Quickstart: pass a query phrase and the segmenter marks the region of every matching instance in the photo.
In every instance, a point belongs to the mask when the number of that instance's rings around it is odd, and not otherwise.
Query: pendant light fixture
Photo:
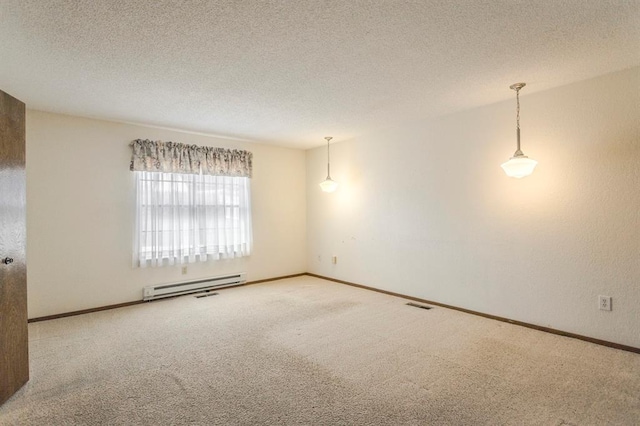
[[[330,157],[329,144],[332,137],[324,137],[327,141],[327,178],[322,182],[319,185],[324,192],[333,192],[338,188],[338,183],[331,179],[330,174]]]
[[[506,162],[501,165],[507,176],[518,178],[526,177],[532,173],[537,164],[537,161],[525,156],[521,150],[520,135],[520,111],[519,92],[527,83],[515,83],[509,88],[516,91],[517,107],[517,116],[516,114],[517,122],[517,149],[512,157]]]

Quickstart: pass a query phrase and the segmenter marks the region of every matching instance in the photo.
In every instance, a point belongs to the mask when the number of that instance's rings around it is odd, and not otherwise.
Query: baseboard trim
[[[640,354],[640,348],[625,345],[598,339],[573,333],[542,326],[537,325],[488,314],[459,307],[397,293],[346,281],[323,276],[311,273],[306,273],[306,275],[334,282],[381,293],[406,299],[459,311],[466,313],[483,317],[520,326],[566,337],[573,338],[604,346]]]
[[[31,323],[56,319],[84,314],[101,311],[115,309],[135,305],[144,303],[144,300],[138,300],[134,301],[104,306],[69,312],[39,317],[28,319],[28,323]]]
[[[285,279],[298,277],[308,275],[308,273],[304,272],[305,273],[301,273],[270,278],[253,281],[248,282],[243,285],[250,285],[280,280]]]
[[[141,300],[127,302],[80,310],[45,316],[28,319],[28,323],[31,323],[56,319],[90,313],[107,310],[120,308],[145,303],[145,301]],[[249,285],[284,279],[297,277],[306,275],[306,273],[298,273],[300,274],[295,274],[270,278],[247,282],[241,285]],[[172,298],[168,297],[169,298],[157,299],[160,300],[164,300]],[[178,297],[183,295],[173,296],[174,297]]]

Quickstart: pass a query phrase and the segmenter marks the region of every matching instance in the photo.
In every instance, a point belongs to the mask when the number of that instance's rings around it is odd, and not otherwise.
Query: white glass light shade
[[[532,159],[525,156],[519,156],[511,158],[506,162],[501,165],[507,176],[516,178],[520,178],[528,176],[533,172],[537,164],[537,161]]]
[[[338,183],[334,181],[329,177],[324,181],[319,184],[319,185],[324,192],[333,192],[337,189],[338,185]]]

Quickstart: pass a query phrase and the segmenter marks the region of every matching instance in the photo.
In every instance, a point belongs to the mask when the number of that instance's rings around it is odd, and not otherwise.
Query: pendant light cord
[[[519,92],[527,83],[516,83],[510,86],[511,89],[516,91],[517,109],[516,120],[517,124],[516,128],[517,136],[517,149],[513,157],[520,157],[525,155],[521,152],[520,133],[520,109]]]
[[[519,94],[520,88],[516,89],[517,107],[517,154],[519,151],[520,155],[522,155],[521,151],[520,138],[520,109]]]
[[[329,180],[331,179],[330,174],[330,153],[329,144],[332,137],[325,137],[325,138],[327,141],[327,179]]]

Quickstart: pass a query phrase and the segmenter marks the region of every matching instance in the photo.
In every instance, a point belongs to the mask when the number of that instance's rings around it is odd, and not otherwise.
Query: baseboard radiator
[[[150,286],[145,286],[143,290],[143,300],[148,301],[163,298],[200,292],[227,287],[246,284],[246,273],[242,273],[215,277],[195,281],[183,282]]]

